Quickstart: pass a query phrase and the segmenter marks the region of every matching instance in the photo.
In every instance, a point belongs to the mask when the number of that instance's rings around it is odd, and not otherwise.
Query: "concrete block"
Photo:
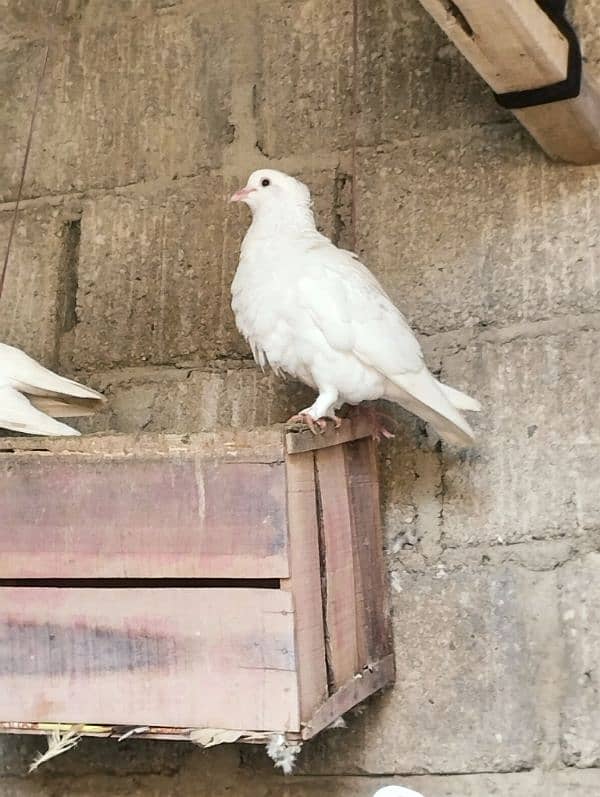
[[[177,357],[215,356],[216,351],[232,346],[243,353],[242,341],[234,338],[229,317],[227,325],[223,316],[229,301],[229,284],[224,272],[233,262],[240,229],[226,205],[226,190],[221,178],[207,175],[163,188],[109,195],[86,204],[82,219],[77,312],[79,322],[75,329],[73,360],[77,367],[99,368],[109,365],[148,363],[172,364]]]
[[[565,684],[565,696],[562,712],[562,757],[565,765],[580,768],[599,767],[600,761],[600,553],[591,553],[582,559],[568,563],[560,570],[561,596],[561,613],[566,651]]]
[[[52,16],[56,6],[56,0],[1,0],[0,7],[2,11],[0,15],[0,49],[4,50],[19,40],[27,39],[42,38],[47,34],[49,26],[48,21]],[[3,100],[8,99],[3,95]]]
[[[194,431],[212,431],[222,426],[248,428],[284,422],[294,413],[311,404],[314,399],[311,391],[296,384],[284,381],[270,373],[263,374],[258,367],[248,364],[248,367],[207,371],[181,368],[133,369],[94,375],[91,382],[103,390],[108,400],[108,407],[105,412],[77,422],[78,428],[86,432],[114,431],[132,433],[137,431],[183,433]]]
[[[0,300],[0,341],[21,347],[48,366],[56,365],[58,339],[62,329],[59,308],[59,295],[63,287],[61,277],[69,243],[69,223],[59,208],[46,207],[25,209],[19,212],[12,244],[3,296]],[[0,263],[4,260],[13,213],[9,210],[0,213]]]
[[[236,330],[230,304],[230,285],[238,263],[240,242],[250,222],[249,210],[228,204],[226,200],[235,188],[245,184],[248,174],[226,182],[219,176],[205,173],[199,177],[158,188],[145,187],[102,197],[87,203],[82,217],[77,310],[78,323],[75,327],[73,361],[76,367],[95,370],[114,365],[169,364],[192,359],[197,363],[224,356],[250,357],[249,347]],[[321,173],[299,175],[315,189],[317,211],[325,229],[330,233],[344,226],[343,217],[339,215],[340,180],[332,170]]]
[[[358,163],[358,251],[417,329],[428,334],[442,330],[549,318],[555,315],[596,311],[600,278],[600,258],[596,257],[600,239],[600,173],[596,167],[571,167],[550,162],[522,133],[505,126],[437,144],[417,141],[393,148],[363,151]]]
[[[548,653],[537,641],[537,623],[553,608],[547,606],[549,574],[535,574],[510,568],[466,570],[440,577],[430,572],[419,575],[400,574],[392,593],[397,673],[395,690],[374,701],[342,731],[332,731],[305,749],[300,770],[305,774],[327,774],[401,772],[405,774],[518,770],[533,766],[541,736],[540,698],[531,687]]]
[[[565,770],[545,772],[539,770],[515,773],[480,773],[465,775],[408,776],[404,775],[383,777],[379,776],[364,777],[292,777],[285,780],[269,771],[270,762],[260,768],[260,778],[247,782],[248,797],[371,797],[377,789],[393,785],[405,786],[427,797],[597,797],[600,786],[600,770],[576,771]],[[244,782],[242,778],[236,793],[245,796]],[[252,757],[253,763],[264,755],[257,751]]]
[[[349,147],[352,140],[352,99],[353,39],[352,0],[341,0],[335,3],[324,3],[319,0],[287,0],[283,2],[267,0],[259,5],[257,49],[259,56],[255,103],[259,149],[270,158],[288,157],[292,154],[330,152]]]
[[[197,174],[203,166],[219,167],[225,145],[233,140],[234,130],[230,122],[231,58],[235,41],[235,22],[231,2],[172,5],[166,8],[145,4],[135,14],[128,4],[94,2],[80,6],[80,13],[58,25],[53,42],[39,108],[24,195],[35,196],[101,187],[110,187],[155,179]],[[1,198],[13,198],[17,183],[16,168],[21,162],[41,61],[26,39],[20,48],[6,56],[14,66],[7,74],[6,93],[13,98],[13,112],[2,116],[0,138],[5,142],[6,160],[10,166],[0,187]],[[22,72],[15,67],[20,63],[28,65]]]
[[[187,755],[194,752],[186,743],[176,743],[165,741],[126,740],[122,743],[116,740],[96,739],[88,739],[81,740],[77,747],[67,755],[57,757],[44,765],[39,774],[55,776],[66,775],[72,777],[85,776],[97,773],[123,775],[134,772],[143,772],[147,774],[171,775],[180,768]],[[45,736],[35,735],[19,736],[11,735],[0,738],[0,772],[4,775],[24,776],[36,753],[46,748]],[[0,775],[0,791],[2,791],[2,779]]]
[[[358,69],[360,114],[359,121],[359,142],[367,146],[393,140],[406,140],[416,136],[433,136],[478,125],[502,122],[512,118],[511,114],[497,106],[491,91],[422,7],[417,0],[407,0],[399,3],[394,0],[364,0],[358,3],[358,32],[359,52]]]
[[[471,416],[478,435],[477,447],[459,455],[447,454],[444,458],[442,517],[442,532],[445,546],[459,547],[467,545],[521,542],[552,537],[584,537],[592,530],[600,527],[600,510],[596,496],[600,494],[600,474],[596,465],[600,451],[600,413],[597,400],[596,381],[600,368],[599,347],[600,331],[587,328],[584,322],[569,329],[559,320],[532,326],[521,336],[489,331],[456,353],[443,357],[442,379],[478,397],[484,406],[480,416]]]

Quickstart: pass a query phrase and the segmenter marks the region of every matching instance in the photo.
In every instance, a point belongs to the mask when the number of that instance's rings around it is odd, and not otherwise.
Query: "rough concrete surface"
[[[270,165],[292,172],[311,184],[320,228],[344,246],[355,246],[418,331],[428,362],[446,381],[479,397],[485,409],[473,420],[480,442],[471,452],[454,452],[407,412],[392,410],[401,425],[396,439],[380,448],[383,512],[398,671],[397,685],[348,718],[348,729],[329,732],[303,750],[295,777],[283,778],[259,750],[233,746],[204,752],[185,743],[88,741],[28,778],[24,772],[43,739],[16,736],[0,739],[0,797],[193,797],[370,797],[378,786],[399,781],[429,797],[594,797],[600,794],[599,583],[600,331],[600,166],[576,167],[551,162],[490,93],[415,0],[284,0],[61,0],[53,17],[56,0],[0,0],[0,251],[4,254],[45,42],[50,52],[0,315],[0,339],[20,345],[45,362],[104,390],[110,401],[104,413],[78,422],[82,431],[188,431],[279,422],[308,403],[311,392],[258,370],[233,325],[228,290],[249,212],[224,201],[255,167]],[[599,0],[574,0],[570,3],[588,58],[588,70],[600,78]]]

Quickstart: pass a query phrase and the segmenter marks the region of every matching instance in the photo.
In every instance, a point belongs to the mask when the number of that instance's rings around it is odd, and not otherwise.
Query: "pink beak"
[[[247,198],[249,194],[255,191],[257,189],[251,188],[246,187],[239,190],[232,195],[229,201],[232,202],[237,202],[242,201]]]

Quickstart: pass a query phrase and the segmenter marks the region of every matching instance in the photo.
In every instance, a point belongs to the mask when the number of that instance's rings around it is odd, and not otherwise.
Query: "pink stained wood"
[[[353,440],[372,436],[373,430],[373,425],[369,418],[359,417],[343,419],[339,428],[335,429],[330,423],[322,434],[315,434],[302,425],[295,427],[287,427],[285,438],[286,442],[286,447],[288,454],[311,451],[343,444]]]
[[[349,443],[344,449],[346,463],[348,502],[350,510],[353,545],[356,603],[360,658],[362,666],[381,659],[392,652],[391,634],[383,544],[375,444],[371,437]]]
[[[296,623],[295,631],[299,679],[300,715],[303,722],[308,720],[316,708],[324,702],[328,694],[322,599],[318,525],[314,459],[312,452],[291,455],[287,462],[289,533],[290,537],[290,578],[281,582],[282,589],[290,590],[294,600]]]
[[[321,509],[321,552],[324,562],[324,572],[325,632],[331,687],[335,690],[354,677],[361,667],[357,629],[357,618],[351,512],[348,500],[344,447],[340,445],[321,449],[315,453]]]
[[[17,587],[0,589],[0,717],[6,722],[64,722],[115,725],[222,728],[299,731],[298,694],[291,597],[286,591],[250,589],[66,589]]]
[[[375,662],[358,677],[347,682],[339,689],[322,705],[315,711],[310,721],[303,729],[301,738],[308,740],[330,725],[338,718],[371,695],[393,683],[395,675],[394,656],[390,654],[383,659]]]
[[[279,578],[288,576],[285,463],[279,462],[228,461],[177,452],[163,457],[115,455],[105,456],[73,453],[52,455],[30,452],[0,456],[0,578],[137,578],[146,577]]]

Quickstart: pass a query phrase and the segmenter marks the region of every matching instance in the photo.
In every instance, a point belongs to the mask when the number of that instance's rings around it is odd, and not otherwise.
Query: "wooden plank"
[[[344,447],[345,452],[349,501],[351,517],[354,556],[355,590],[357,597],[357,628],[366,631],[366,654],[361,651],[360,663],[365,665],[385,657],[392,652],[391,627],[385,563],[383,553],[383,538],[380,511],[380,502],[375,444],[371,437],[350,443]]]
[[[568,55],[568,41],[534,0],[455,0],[452,4],[444,0],[420,0],[421,3],[452,40],[463,55],[475,68],[496,93],[503,93],[537,88],[563,80],[566,76]]]
[[[153,577],[244,578],[279,578],[288,576],[285,463],[217,461],[193,455],[173,455],[169,458],[122,456],[96,458],[76,453],[47,455],[33,453],[0,456],[0,578],[130,578]]]
[[[352,522],[347,490],[345,458],[343,446],[334,446],[320,450],[316,454],[317,474],[321,505],[321,549],[325,564],[325,584],[324,588],[326,649],[329,668],[330,688],[336,689],[354,677],[361,667],[356,621],[357,616],[351,522]]]
[[[554,158],[581,165],[600,163],[600,89],[597,83],[584,71],[580,93],[578,97],[560,102],[514,111],[515,115],[550,156]]]
[[[311,452],[292,456],[287,463],[290,578],[281,582],[282,589],[288,590],[293,594],[296,620],[295,634],[299,680],[300,715],[302,720],[307,720],[313,712],[327,697],[327,680],[319,542],[314,457]]]
[[[132,726],[92,726],[73,723],[6,723],[0,722],[0,733],[31,735],[47,734],[59,728],[62,732],[77,728],[80,736],[95,738],[108,738],[123,740],[123,735],[133,730]],[[153,727],[141,726],[147,728],[131,735],[131,738],[138,739],[168,740],[177,741],[190,741],[190,734],[197,729],[157,726]],[[235,744],[265,745],[271,738],[272,732],[267,731],[258,733],[250,730],[249,735],[243,736],[236,740]],[[286,741],[293,743],[302,741],[302,732],[285,732]]]
[[[122,434],[101,434],[62,438],[10,437],[0,438],[0,453],[26,454],[32,451],[41,454],[75,454],[96,459],[103,457],[111,458],[116,456],[170,458],[176,455],[197,455],[203,458],[212,458],[229,461],[268,462],[282,461],[284,457],[283,444],[283,424],[250,430],[224,429],[217,432],[204,432],[181,435],[154,433]]]
[[[328,424],[327,429],[321,434],[314,434],[305,426],[287,427],[285,439],[288,454],[294,454],[306,451],[311,451],[339,445],[346,442],[372,435],[373,429],[371,421],[363,416],[358,418],[344,419],[339,429],[335,429],[332,424]]]
[[[108,725],[217,728],[282,731],[299,731],[298,700],[291,596],[282,590],[225,589],[64,589],[0,588],[0,717],[7,722],[63,722]]]
[[[534,0],[419,0],[465,57],[497,94],[540,88],[563,80],[567,77],[568,41]],[[515,115],[550,156],[579,164],[600,162],[600,92],[584,65],[581,95],[573,99],[515,111]]]
[[[390,655],[379,661],[374,662],[370,670],[366,670],[344,685],[317,710],[310,721],[302,730],[302,739],[308,740],[330,725],[337,719],[371,695],[387,686],[393,684],[395,675],[394,657]]]

